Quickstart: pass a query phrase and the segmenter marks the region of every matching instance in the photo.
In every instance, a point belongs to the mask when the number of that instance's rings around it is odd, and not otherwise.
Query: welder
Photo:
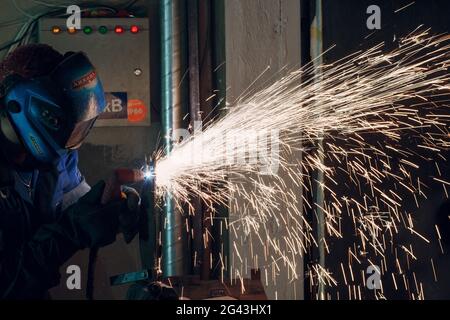
[[[136,232],[138,215],[135,205],[130,205],[129,199],[137,199],[135,190],[127,188],[123,191],[129,195],[128,199],[111,199],[107,204],[101,201],[105,183],[101,181],[91,188],[79,171],[77,150],[83,142],[106,104],[101,82],[95,69],[85,54],[69,52],[63,55],[46,45],[35,44],[20,47],[7,56],[0,64],[0,298],[15,299],[48,298],[48,289],[58,284],[60,280],[59,268],[76,252],[85,248],[99,248],[115,241],[117,233],[122,232],[129,241]]]

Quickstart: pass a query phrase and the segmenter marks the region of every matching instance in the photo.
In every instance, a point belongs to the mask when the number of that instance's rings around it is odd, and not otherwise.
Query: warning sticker
[[[130,99],[128,102],[127,108],[128,112],[128,121],[131,122],[140,122],[145,120],[147,115],[148,110],[144,103],[140,100],[136,99]]]

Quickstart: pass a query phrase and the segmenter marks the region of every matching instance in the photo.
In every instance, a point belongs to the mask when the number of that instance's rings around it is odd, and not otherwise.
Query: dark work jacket
[[[72,152],[62,158],[55,169],[44,172],[35,171],[31,172],[22,172],[14,171],[4,167],[0,167],[0,298],[7,299],[37,299],[44,298],[48,289],[58,284],[60,279],[59,268],[66,261],[79,249],[57,223],[62,211],[74,203],[90,189],[78,170],[78,156],[76,152]]]

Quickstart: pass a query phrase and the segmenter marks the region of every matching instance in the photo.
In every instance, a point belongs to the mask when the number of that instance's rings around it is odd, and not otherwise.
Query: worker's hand
[[[141,201],[139,194],[135,189],[127,186],[122,186],[121,190],[126,196],[126,200],[122,208],[119,218],[120,229],[124,235],[124,239],[126,243],[130,243],[138,232],[139,213]]]
[[[102,181],[98,183],[85,195],[76,203],[64,211],[61,218],[58,222],[72,239],[73,242],[77,244],[79,248],[94,247],[101,247],[113,243],[119,230],[120,221],[119,217],[123,211],[123,207],[126,206],[126,200],[120,200],[112,201],[104,205],[101,202],[101,197],[106,183]]]

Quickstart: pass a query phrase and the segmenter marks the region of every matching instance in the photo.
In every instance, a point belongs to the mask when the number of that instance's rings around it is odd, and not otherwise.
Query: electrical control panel
[[[39,42],[50,45],[55,49],[63,53],[70,51],[82,51],[86,53],[96,68],[106,93],[107,106],[105,112],[101,115],[96,123],[96,127],[115,126],[150,126],[150,67],[149,24],[147,18],[81,18],[81,29],[71,29],[66,27],[66,19],[58,18],[44,18],[40,20],[39,31]]]

